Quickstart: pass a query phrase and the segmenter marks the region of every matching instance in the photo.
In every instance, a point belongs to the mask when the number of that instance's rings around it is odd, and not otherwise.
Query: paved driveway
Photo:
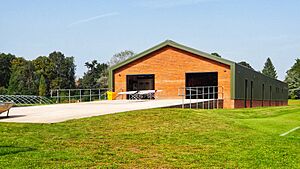
[[[181,104],[183,100],[160,100],[140,101],[118,100],[112,101],[103,101],[83,103],[63,104],[49,105],[43,106],[21,107],[12,108],[10,112],[10,117],[6,119],[6,113],[0,114],[0,122],[13,122],[36,123],[51,123],[62,122],[68,120],[102,115],[128,111],[146,109],[153,108],[168,107]]]

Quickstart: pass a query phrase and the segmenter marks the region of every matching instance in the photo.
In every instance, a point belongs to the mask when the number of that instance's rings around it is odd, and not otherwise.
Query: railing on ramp
[[[200,86],[198,87],[183,87],[178,89],[178,95],[182,97],[182,108],[195,108],[200,109],[198,108],[207,109],[216,109],[223,108],[223,104],[224,90],[222,86]]]
[[[108,88],[100,88],[98,89],[54,89],[50,90],[50,97],[54,99],[56,102],[57,103],[67,103],[82,102],[86,102],[102,100],[107,100],[107,91],[111,90]]]

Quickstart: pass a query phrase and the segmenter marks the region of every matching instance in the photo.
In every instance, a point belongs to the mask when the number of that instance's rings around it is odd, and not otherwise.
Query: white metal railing
[[[222,86],[200,86],[198,87],[183,87],[178,89],[178,95],[182,97],[182,108],[185,108],[187,103],[190,109],[191,108],[195,105],[195,108],[201,108],[205,109],[205,108],[209,109],[218,108],[224,107],[219,104],[222,103],[223,105],[224,90]]]
[[[71,103],[72,102],[81,102],[88,101],[103,100],[107,100],[107,91],[111,91],[110,90],[109,88],[101,88],[97,89],[54,89],[50,90],[50,97],[56,99],[56,103],[65,102]]]

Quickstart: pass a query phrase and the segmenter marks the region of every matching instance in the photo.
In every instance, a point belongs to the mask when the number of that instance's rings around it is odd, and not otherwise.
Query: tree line
[[[1,53],[0,56],[0,94],[19,95],[39,95],[44,96],[49,95],[50,89],[71,88],[75,88],[75,71],[76,67],[74,63],[74,57],[66,57],[63,53],[54,51],[48,55],[50,56],[40,56],[33,60],[27,60],[21,57],[18,57],[14,55]]]
[[[108,67],[125,60],[134,55],[134,52],[126,50],[114,55],[108,63],[99,63],[95,60],[85,63],[87,70],[82,77],[77,80],[75,76],[76,66],[74,62],[74,57],[67,57],[61,52],[54,51],[47,56],[40,56],[33,60],[29,60],[10,54],[0,53],[0,95],[29,95],[50,96],[50,89],[72,89],[79,88],[83,89],[98,88],[108,88]]]
[[[66,57],[63,53],[55,51],[46,56],[40,56],[33,60],[29,60],[10,54],[0,53],[0,94],[19,95],[31,95],[50,96],[50,89],[70,89],[79,88],[83,89],[102,88],[108,88],[108,68],[129,58],[134,56],[134,52],[129,50],[124,50],[112,56],[108,63],[100,63],[96,60],[84,63],[87,70],[82,77],[77,80],[75,76],[76,66],[74,63],[74,57]],[[298,58],[295,63],[287,72],[285,80],[289,88],[289,97],[295,99],[300,99],[300,59]],[[267,58],[261,73],[267,76],[277,79],[277,72],[270,58]],[[243,60],[240,64],[254,70],[250,64]],[[218,57],[222,57],[217,53],[211,53]]]

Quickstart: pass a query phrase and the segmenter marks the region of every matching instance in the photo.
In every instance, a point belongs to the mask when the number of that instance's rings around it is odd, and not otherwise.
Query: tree
[[[36,78],[37,80],[34,70],[34,66],[32,62],[33,61],[28,61],[23,58],[17,58],[12,61],[12,71],[11,76],[9,81],[8,94],[15,95],[19,94],[22,95],[36,95],[37,93],[37,85]]]
[[[99,80],[98,78],[98,82],[102,88],[108,88],[108,69],[105,69],[101,74]]]
[[[54,72],[54,65],[49,58],[50,57],[44,56],[40,56],[34,60],[33,59],[33,63],[35,68],[35,72],[37,77],[41,77],[43,76],[45,81],[46,87],[45,85],[46,91],[45,95],[50,95],[50,89],[51,77],[55,77]]]
[[[221,54],[220,56],[219,54],[215,52],[210,54],[221,58]]]
[[[108,64],[110,67],[115,65],[119,63],[128,59],[129,58],[134,56],[134,52],[130,50],[126,50],[122,51],[114,55],[113,56],[108,63]]]
[[[103,88],[107,87],[107,81],[106,83],[104,79],[106,79],[108,75],[107,74],[108,65],[104,63],[99,63],[95,60],[94,60],[90,63],[91,62],[86,62],[85,65],[86,66],[88,70],[84,74],[84,75],[80,80],[80,87],[83,88],[99,88],[99,87]]]
[[[287,71],[287,75],[286,76],[285,81],[288,85],[289,89],[289,97],[293,99],[300,99],[300,59],[296,59],[296,63],[292,66],[290,70]]]
[[[0,87],[0,95],[6,95],[7,93],[7,89],[4,87]]]
[[[266,62],[265,63],[264,67],[262,71],[262,75],[263,74],[270,77],[277,79],[278,75],[277,77],[277,73],[276,70],[270,58],[267,58]]]
[[[39,82],[39,96],[46,96],[46,83],[45,79],[43,75],[41,75]]]
[[[56,51],[49,54],[49,58],[51,62],[51,71],[49,79],[50,81],[50,88],[53,89],[58,89],[75,88],[75,69],[76,67],[74,63],[74,58],[72,57],[66,57],[60,52],[56,52]]]
[[[237,64],[239,64],[244,66],[250,69],[254,70],[252,66],[248,63],[246,61],[242,61]]]
[[[8,54],[0,53],[0,64],[1,62],[0,67],[0,87],[7,88],[9,83],[9,81],[11,74],[11,69],[12,63],[11,63],[14,58],[15,60],[15,56],[11,54]]]
[[[0,53],[0,94],[9,94],[38,95],[38,94],[47,96],[51,93],[49,91],[52,87],[53,89],[66,88],[75,88],[75,66],[73,57],[66,57],[60,52],[51,52],[48,57],[46,56],[40,56],[33,61],[29,61],[25,59],[20,57],[16,57],[13,55]]]

